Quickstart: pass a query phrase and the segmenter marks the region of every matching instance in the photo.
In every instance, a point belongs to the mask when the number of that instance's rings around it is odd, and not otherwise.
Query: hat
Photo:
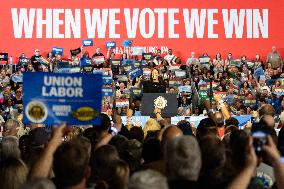
[[[39,127],[41,128],[36,128],[30,131],[29,134],[30,141],[30,145],[35,146],[39,146],[47,143],[49,139],[50,135],[43,127]]]

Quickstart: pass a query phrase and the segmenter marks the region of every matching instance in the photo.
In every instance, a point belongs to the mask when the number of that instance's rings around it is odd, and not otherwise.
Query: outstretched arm
[[[63,132],[66,126],[65,124],[57,127],[54,127],[53,134],[50,141],[49,142],[43,152],[40,156],[39,158],[32,167],[30,171],[30,178],[34,178],[43,177],[43,178],[47,177],[49,173],[52,166],[53,160],[53,155],[58,147],[59,146],[60,146],[62,142]]]

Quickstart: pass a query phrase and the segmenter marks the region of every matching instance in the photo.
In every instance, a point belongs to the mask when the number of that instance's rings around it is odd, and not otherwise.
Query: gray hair
[[[143,189],[147,188],[156,189],[168,189],[168,185],[167,180],[163,175],[158,172],[151,170],[143,170],[145,171],[141,171],[134,173],[130,179],[128,189]]]
[[[174,180],[179,179],[186,180],[195,181],[198,179],[201,167],[201,153],[199,145],[195,137],[191,136],[180,136],[182,137],[178,137],[166,144],[165,153],[164,152],[165,158],[166,168],[169,178],[170,179]]]
[[[56,188],[52,181],[48,179],[44,178],[36,178],[31,180],[30,180],[23,185],[20,189],[56,189]]]
[[[7,120],[7,121],[5,125],[6,129],[8,130],[19,127],[21,126],[20,122],[14,119],[11,119]]]
[[[7,136],[3,138],[1,144],[1,159],[9,158],[12,157],[17,159],[20,158],[21,155],[19,147],[19,141],[17,137],[13,136]]]

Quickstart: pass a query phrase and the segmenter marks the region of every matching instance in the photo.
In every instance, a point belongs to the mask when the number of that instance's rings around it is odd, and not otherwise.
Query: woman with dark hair
[[[141,84],[143,84],[143,93],[166,93],[166,84],[163,80],[158,69],[154,68],[155,69],[152,69],[150,76],[150,81],[145,81]]]

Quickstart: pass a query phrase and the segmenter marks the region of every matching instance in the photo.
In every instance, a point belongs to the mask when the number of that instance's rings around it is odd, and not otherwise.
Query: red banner
[[[64,54],[70,56],[69,50],[81,47],[83,39],[94,39],[94,46],[86,48],[91,54],[95,52],[95,47],[99,47],[106,52],[105,41],[116,41],[115,53],[119,54],[123,52],[122,41],[126,39],[133,40],[133,46],[145,47],[146,52],[160,50],[165,54],[168,48],[173,48],[174,54],[185,59],[190,56],[190,52],[194,51],[198,54],[207,53],[213,56],[219,51],[224,55],[231,51],[236,59],[245,54],[251,59],[257,54],[261,54],[264,58],[274,44],[282,54],[284,50],[284,37],[283,33],[284,25],[284,1],[275,1],[265,0],[259,1],[251,0],[245,1],[233,0],[229,1],[225,0],[188,0],[166,1],[160,0],[122,1],[106,0],[102,1],[84,0],[79,1],[71,0],[53,0],[49,1],[41,0],[27,0],[23,1],[17,0],[4,0],[0,6],[2,31],[0,37],[0,50],[14,56],[18,56],[23,52],[31,56],[36,48],[48,53],[55,46],[64,48]]]

